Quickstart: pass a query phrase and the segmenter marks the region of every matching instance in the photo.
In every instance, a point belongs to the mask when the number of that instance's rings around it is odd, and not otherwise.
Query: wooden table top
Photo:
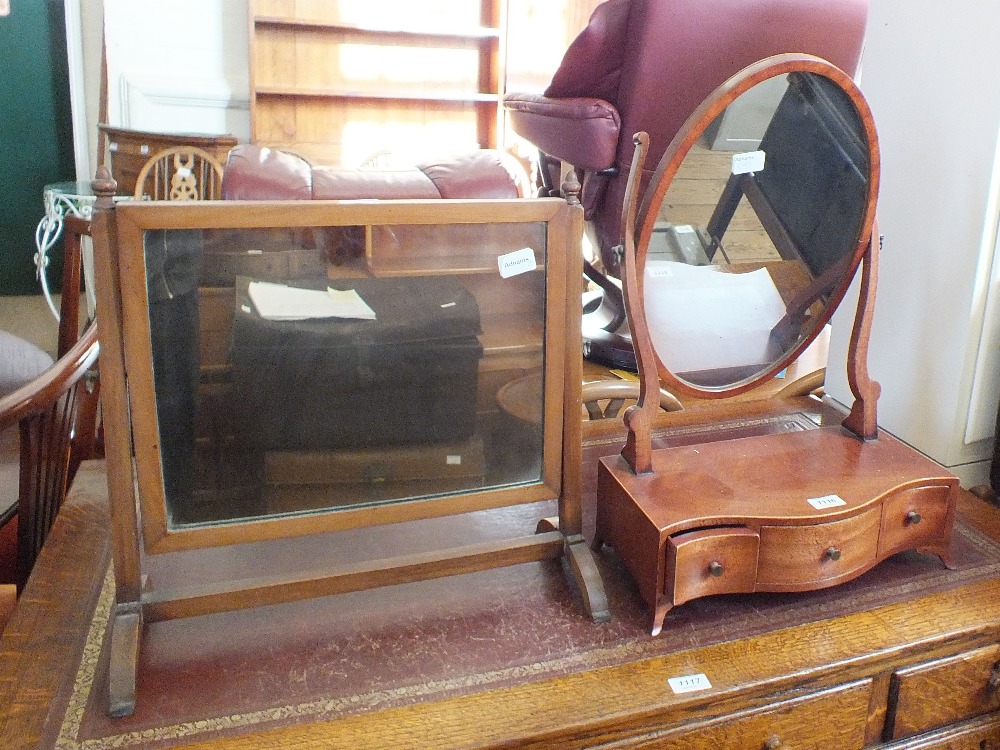
[[[644,617],[629,584],[609,586],[613,623],[595,626],[573,610],[573,596],[559,571],[542,569],[525,595],[527,605],[555,597],[561,626],[547,631],[545,621],[505,621],[498,611],[501,649],[525,639],[542,638],[539,649],[554,649],[554,641],[575,628],[590,638],[585,651],[566,651],[561,660],[579,659],[571,668],[546,672],[551,660],[514,665],[478,677],[484,682],[449,691],[432,682],[410,685],[414,700],[393,700],[391,685],[365,695],[381,695],[367,711],[339,707],[269,722],[235,721],[255,715],[249,701],[232,694],[232,713],[209,720],[222,723],[212,732],[199,731],[197,721],[170,724],[170,732],[111,723],[93,713],[101,702],[91,695],[89,709],[79,705],[81,665],[100,663],[101,633],[93,633],[98,613],[110,595],[108,522],[102,463],[93,461],[83,467],[0,644],[0,735],[6,748],[60,747],[99,750],[110,746],[218,748],[296,747],[473,748],[527,746],[571,747],[584,736],[588,744],[614,740],[642,725],[682,711],[688,718],[723,706],[735,690],[766,696],[789,684],[790,676],[816,671],[816,685],[853,679],[874,669],[889,669],[916,650],[933,655],[996,642],[1000,634],[1000,554],[974,578],[970,569],[940,586],[919,587],[939,574],[927,563],[909,591],[902,577],[892,592],[845,586],[842,593],[820,593],[824,608],[842,608],[839,615],[754,629],[752,635],[743,639],[734,612],[757,618],[768,605],[757,600],[749,609],[738,601],[677,609],[679,634],[673,648],[660,648],[644,631]],[[194,618],[186,624],[191,640],[172,651],[162,632],[152,633],[150,651],[169,655],[156,667],[160,678],[180,682],[194,709],[212,701],[196,680],[199,648],[216,649],[253,631],[254,620],[233,620],[232,631],[208,640],[212,618]],[[447,636],[427,617],[417,588],[371,591],[372,600],[349,600],[347,606],[387,613],[386,629],[409,616],[422,621],[414,626],[426,646]],[[983,544],[1000,544],[1000,511],[963,491],[960,501],[961,520]],[[460,599],[462,588],[479,585],[467,576],[435,590],[464,625],[474,621],[472,639],[498,624]],[[695,672],[711,674],[712,689],[706,692],[677,696],[664,689],[666,678]],[[307,623],[289,618],[280,636],[309,638]],[[488,579],[486,588],[522,585],[513,579]],[[139,711],[151,691],[140,675]],[[598,437],[604,453],[616,451],[613,441]],[[718,621],[696,627],[696,619],[707,613]],[[608,583],[616,575],[612,565],[601,571]],[[467,654],[454,653],[456,671]],[[325,599],[331,607],[344,599]]]

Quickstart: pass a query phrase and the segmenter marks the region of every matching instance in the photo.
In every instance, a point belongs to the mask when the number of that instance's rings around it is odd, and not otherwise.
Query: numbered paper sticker
[[[847,505],[846,501],[835,494],[808,499],[808,503],[818,510]]]
[[[732,160],[732,174],[737,175],[763,171],[765,163],[765,152],[759,150],[752,152],[747,152],[734,154]]]
[[[534,251],[530,248],[523,248],[523,249],[510,253],[504,255],[498,256],[498,266],[501,277],[506,279],[527,272],[534,271],[537,267]]]
[[[678,694],[710,689],[712,687],[710,682],[705,674],[688,675],[688,676],[669,678],[668,683],[675,694]]]

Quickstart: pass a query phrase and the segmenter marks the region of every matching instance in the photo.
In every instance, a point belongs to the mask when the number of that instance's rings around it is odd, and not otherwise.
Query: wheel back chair
[[[97,377],[98,343],[96,322],[90,321],[80,334],[80,295],[71,292],[79,290],[82,259],[80,236],[89,233],[89,223],[73,216],[66,226],[66,243],[57,352],[57,359],[34,377],[0,398],[0,433],[17,426],[19,441],[18,457],[19,471],[17,503],[0,517],[0,582],[9,585],[5,590],[9,601],[11,583],[20,590],[27,579],[82,460],[93,457],[99,450],[98,429],[99,382]]]
[[[136,199],[159,200],[216,200],[221,197],[222,189],[223,166],[214,156],[205,150],[194,146],[176,146],[160,150],[150,157],[139,172],[134,195]]]

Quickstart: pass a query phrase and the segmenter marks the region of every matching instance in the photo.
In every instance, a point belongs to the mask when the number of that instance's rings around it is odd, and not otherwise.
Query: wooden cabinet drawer
[[[764,708],[740,713],[724,719],[700,723],[658,734],[655,738],[647,736],[621,746],[636,750],[725,750],[730,748],[742,750],[761,750],[781,748],[799,750],[857,749],[864,747],[866,722],[871,690],[871,680],[863,680],[802,697],[774,703]]]
[[[701,596],[724,593],[753,592],[755,583],[759,537],[757,533],[748,528],[720,528],[685,533],[669,538],[667,546],[667,571],[674,570],[673,580],[666,580],[667,595],[671,594],[675,605]]]
[[[942,540],[948,532],[953,514],[954,494],[950,485],[927,485],[903,490],[893,494],[884,501],[879,546],[880,558],[901,550],[916,548]]]
[[[832,585],[873,564],[877,553],[881,511],[880,506],[843,520],[806,526],[765,526],[761,528],[757,579],[758,589],[771,591],[796,590],[817,585]]]
[[[908,741],[903,741],[886,746],[886,750],[958,750],[1000,750],[1000,714],[994,713],[935,731],[923,734]]]
[[[896,739],[950,724],[1000,708],[1000,645],[994,645],[898,671],[894,676],[890,694],[890,711],[887,724],[891,729],[891,738]]]

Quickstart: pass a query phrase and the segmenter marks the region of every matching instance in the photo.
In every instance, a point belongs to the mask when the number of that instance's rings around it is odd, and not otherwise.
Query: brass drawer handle
[[[709,564],[708,569],[710,574],[715,577],[721,577],[725,571],[724,566],[720,563],[716,561],[713,561]]]
[[[839,560],[841,557],[841,550],[835,546],[832,546],[827,549],[825,553],[825,557],[830,560],[835,561]]]
[[[921,522],[922,518],[919,512],[913,511],[909,511],[906,515],[905,519],[908,524],[917,524]]]
[[[781,737],[775,734],[768,737],[765,741],[764,746],[764,750],[791,750],[789,746],[785,744]]]

